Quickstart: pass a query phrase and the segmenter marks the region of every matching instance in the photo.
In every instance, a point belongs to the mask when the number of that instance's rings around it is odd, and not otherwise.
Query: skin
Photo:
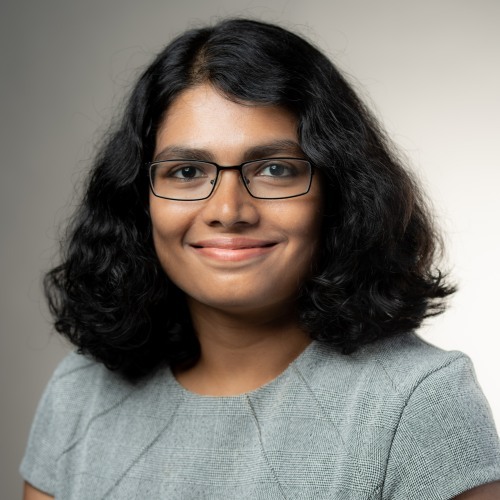
[[[25,481],[24,486],[23,499],[26,500],[53,500],[54,497],[42,492],[31,485]]]
[[[319,239],[322,202],[318,176],[314,176],[311,190],[307,195],[287,200],[260,200],[252,198],[245,190],[236,171],[224,171],[210,199],[194,202],[170,201],[151,196],[150,207],[155,247],[165,272],[187,295],[192,318],[203,351],[199,363],[189,370],[175,372],[179,382],[188,389],[201,394],[220,395],[238,394],[258,387],[278,375],[309,343],[307,336],[299,329],[294,312],[294,299],[299,285],[309,273]],[[274,107],[243,106],[227,100],[210,87],[203,85],[186,91],[177,98],[169,109],[157,136],[156,159],[173,158],[171,147],[203,150],[206,158],[222,165],[235,165],[252,158],[246,157],[252,148],[278,141],[288,141],[287,149],[276,151],[275,156],[301,156],[299,147],[290,147],[290,143],[298,144],[296,119],[286,110]],[[459,500],[492,500],[500,498],[500,481],[480,486],[455,497]],[[275,242],[271,250],[249,250],[229,248],[243,238]],[[49,500],[54,498],[25,483],[23,500]],[[215,240],[221,249],[206,245],[203,250],[193,248],[192,244]]]
[[[253,198],[246,190],[237,171],[227,170],[221,173],[214,192],[209,199],[197,201],[176,201],[150,196],[150,208],[155,248],[163,268],[172,281],[185,292],[193,321],[201,346],[201,358],[195,366],[185,371],[180,370],[175,374],[185,387],[200,394],[231,395],[255,389],[278,375],[311,341],[299,328],[295,310],[295,299],[299,286],[310,272],[320,235],[322,199],[319,176],[315,174],[309,194],[290,199],[266,200]],[[214,161],[223,166],[236,165],[248,160],[282,156],[305,157],[299,147],[296,117],[286,110],[273,106],[258,106],[238,104],[227,99],[209,85],[201,85],[184,91],[170,106],[157,135],[155,159],[196,158]]]

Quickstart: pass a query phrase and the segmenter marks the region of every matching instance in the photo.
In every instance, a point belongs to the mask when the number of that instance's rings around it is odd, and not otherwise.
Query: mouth
[[[277,245],[278,241],[261,240],[245,238],[218,238],[200,241],[190,244],[196,253],[209,258],[221,261],[230,261],[237,262],[260,257],[270,253]]]

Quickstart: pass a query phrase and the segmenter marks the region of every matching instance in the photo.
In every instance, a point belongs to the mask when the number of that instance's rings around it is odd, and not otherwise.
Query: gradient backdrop
[[[350,76],[412,163],[430,194],[449,243],[448,259],[461,288],[446,315],[431,322],[422,333],[427,340],[445,348],[463,350],[473,358],[480,382],[492,406],[496,421],[500,422],[500,378],[498,304],[500,241],[500,29],[500,3],[496,0],[364,0],[257,0],[140,0],[44,0],[8,0],[2,3],[0,19],[1,51],[1,210],[1,339],[0,360],[1,402],[0,481],[2,498],[20,498],[21,482],[17,470],[36,405],[48,378],[67,348],[51,332],[50,320],[40,290],[40,274],[50,266],[56,253],[58,229],[68,216],[77,200],[75,193],[92,156],[94,146],[139,71],[171,37],[187,28],[229,16],[248,16],[279,23],[306,36],[330,55]]]

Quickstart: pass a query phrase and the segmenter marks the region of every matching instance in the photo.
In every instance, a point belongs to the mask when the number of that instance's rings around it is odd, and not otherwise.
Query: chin
[[[240,314],[244,315],[253,314],[257,317],[265,314],[266,311],[276,311],[280,309],[280,304],[289,304],[290,301],[280,299],[275,293],[266,300],[262,294],[256,294],[249,296],[248,294],[240,295],[233,293],[229,293],[215,297],[205,297],[201,296],[195,297],[191,297],[187,300],[192,303],[196,303],[205,308],[216,310],[230,314]]]

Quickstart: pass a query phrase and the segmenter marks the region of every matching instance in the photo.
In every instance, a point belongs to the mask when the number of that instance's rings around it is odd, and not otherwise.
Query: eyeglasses
[[[226,170],[237,170],[248,192],[252,197],[262,199],[280,199],[296,197],[308,193],[312,181],[313,169],[311,163],[307,160],[295,158],[270,158],[245,162],[237,166],[221,166],[213,162],[184,159],[163,160],[149,163],[149,178],[151,190],[155,196],[166,199],[182,201],[194,201],[206,199],[212,195],[221,171]]]

